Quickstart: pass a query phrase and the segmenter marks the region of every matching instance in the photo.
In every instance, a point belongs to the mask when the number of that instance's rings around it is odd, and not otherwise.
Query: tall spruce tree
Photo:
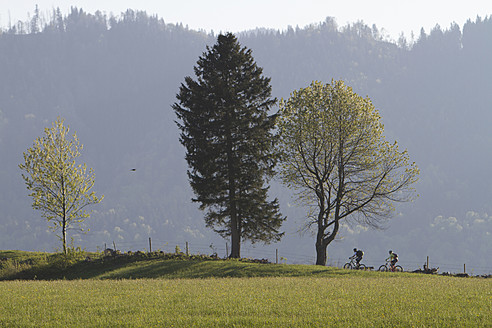
[[[242,240],[267,243],[280,240],[283,234],[278,230],[285,219],[280,213],[277,198],[272,201],[267,200],[268,187],[267,182],[273,176],[278,157],[274,146],[276,137],[273,132],[276,116],[267,114],[270,108],[277,100],[271,98],[270,78],[262,77],[262,69],[256,65],[250,50],[240,45],[233,34],[218,35],[217,43],[200,57],[194,69],[197,80],[187,76],[177,95],[178,102],[173,106],[179,121],[177,125],[181,131],[180,140],[187,150],[186,157],[189,167],[188,174],[191,186],[196,196],[192,201],[199,202],[201,210],[207,210],[205,218],[206,225],[225,238],[231,237],[231,258],[239,258]]]

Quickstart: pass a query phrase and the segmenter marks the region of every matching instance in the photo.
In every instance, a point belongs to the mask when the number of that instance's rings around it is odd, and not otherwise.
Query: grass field
[[[462,278],[424,275],[349,271],[324,267],[242,263],[235,261],[210,261],[146,260],[118,266],[113,264],[106,269],[92,270],[92,279],[57,280],[51,281],[25,280],[0,281],[0,327],[352,327],[492,327],[492,279]],[[154,278],[137,278],[147,276]]]

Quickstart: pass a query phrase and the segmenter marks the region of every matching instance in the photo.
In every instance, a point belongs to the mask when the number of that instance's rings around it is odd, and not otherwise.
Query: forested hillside
[[[225,248],[225,241],[204,227],[203,215],[191,201],[192,193],[187,180],[183,148],[180,144],[172,105],[184,77],[193,74],[193,67],[206,46],[215,43],[216,36],[166,23],[143,12],[129,11],[119,17],[108,17],[100,13],[90,14],[76,8],[65,18],[55,11],[50,19],[43,23],[35,16],[32,21],[3,30],[0,37],[0,249],[52,250],[60,244],[38,212],[33,211],[18,165],[22,160],[22,154],[57,116],[62,116],[84,144],[82,160],[96,171],[96,192],[106,196],[86,224],[92,230],[84,236],[73,230],[74,244],[93,250],[113,241],[121,249],[144,249],[152,236],[154,249],[173,246],[187,242],[202,253]],[[248,31],[238,35],[241,44],[253,50],[253,56],[271,81],[275,98],[287,98],[294,89],[307,86],[313,79],[329,83],[333,79],[342,79],[362,96],[368,95],[381,113],[387,138],[398,142],[421,169],[420,180],[416,186],[419,197],[415,202],[398,207],[397,214],[384,231],[372,231],[356,225],[344,227],[341,241],[330,246],[327,253],[334,260],[349,257],[353,247],[364,248],[368,264],[381,264],[390,248],[399,253],[402,264],[414,269],[423,263],[428,254],[442,268],[459,271],[463,263],[479,272],[492,270],[486,260],[492,247],[492,179],[487,168],[492,164],[492,97],[492,20],[478,18],[461,26],[437,27],[428,33],[423,32],[412,42],[401,39],[396,44],[382,37],[377,28],[358,23],[340,27],[328,17],[324,23],[284,31],[262,30]],[[314,263],[314,238],[308,233],[301,236],[295,231],[302,227],[304,211],[290,203],[290,191],[275,182],[270,195],[281,199],[281,210],[288,218],[284,228],[286,235],[280,243],[267,248],[257,245],[250,255],[271,258],[276,247],[289,262]]]

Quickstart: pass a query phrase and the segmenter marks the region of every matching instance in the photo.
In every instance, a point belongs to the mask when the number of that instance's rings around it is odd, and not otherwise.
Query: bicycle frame
[[[354,257],[349,257],[350,262],[346,263],[343,268],[346,269],[364,269],[367,267],[363,264],[361,263],[360,262],[358,266]]]
[[[393,265],[391,264],[391,260],[387,260],[385,264],[381,265],[378,270],[379,271],[399,272],[403,272],[403,268],[399,265]]]

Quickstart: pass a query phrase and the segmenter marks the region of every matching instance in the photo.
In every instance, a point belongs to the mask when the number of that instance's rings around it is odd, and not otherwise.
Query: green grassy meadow
[[[351,271],[325,267],[245,263],[237,261],[197,261],[149,259],[118,265],[114,264],[90,270],[90,277],[71,277],[54,280],[0,280],[0,327],[352,327],[492,327],[492,279],[464,278],[424,275]],[[88,269],[97,263],[88,263]],[[78,267],[75,271],[85,271]]]

